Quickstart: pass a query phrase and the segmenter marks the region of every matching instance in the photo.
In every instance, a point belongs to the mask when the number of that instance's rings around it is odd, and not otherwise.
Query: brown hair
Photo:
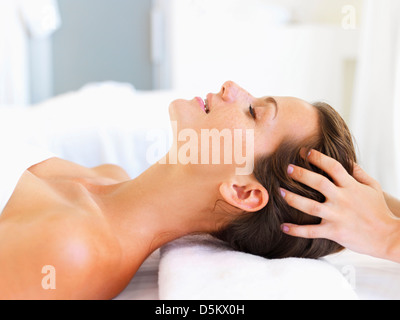
[[[300,195],[323,203],[326,199],[322,194],[292,179],[287,173],[288,164],[294,164],[324,175],[329,178],[327,174],[311,164],[299,154],[302,147],[308,150],[315,149],[339,161],[351,175],[353,171],[353,164],[356,160],[356,156],[351,135],[346,123],[334,109],[326,103],[319,102],[312,105],[317,109],[319,117],[319,136],[310,138],[302,143],[287,141],[281,144],[273,154],[256,160],[254,174],[258,181],[265,187],[269,194],[268,204],[260,211],[253,213],[246,213],[222,229],[212,235],[224,241],[237,250],[269,258],[301,257],[308,258],[317,258],[340,251],[344,248],[332,241],[325,239],[306,239],[294,237],[284,234],[280,228],[282,223],[292,223],[300,225],[319,224],[321,219],[304,213],[289,206],[280,193],[281,187]]]

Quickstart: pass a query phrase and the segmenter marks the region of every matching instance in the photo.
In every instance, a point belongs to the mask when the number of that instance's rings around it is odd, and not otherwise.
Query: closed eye
[[[250,115],[254,118],[252,119],[256,119],[256,115],[253,107],[252,106],[251,104],[249,107],[249,111]]]

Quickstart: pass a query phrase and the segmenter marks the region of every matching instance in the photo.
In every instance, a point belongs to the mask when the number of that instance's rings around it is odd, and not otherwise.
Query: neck
[[[190,168],[179,165],[157,164],[151,167],[138,177],[132,180],[115,185],[103,186],[96,192],[100,209],[109,220],[113,230],[119,239],[122,247],[133,255],[137,255],[141,250],[146,257],[156,249],[173,240],[188,234],[210,232],[216,229],[218,223],[214,211],[217,192],[210,192],[212,188],[218,189],[218,185],[212,183],[203,177],[200,179],[190,172]]]

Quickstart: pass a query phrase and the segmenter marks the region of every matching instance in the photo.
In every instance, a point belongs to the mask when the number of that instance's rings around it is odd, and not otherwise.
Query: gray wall
[[[58,0],[62,22],[61,28],[53,36],[53,60],[54,94],[60,94],[69,91],[78,89],[88,82],[111,81],[128,82],[134,85],[137,89],[146,90],[152,89],[152,73],[150,57],[150,16],[151,0]]]

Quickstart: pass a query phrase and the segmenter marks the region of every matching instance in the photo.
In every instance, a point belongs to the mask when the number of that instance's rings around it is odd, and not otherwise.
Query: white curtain
[[[368,173],[380,182],[384,190],[400,198],[400,0],[365,0],[361,34],[360,50],[355,85],[355,94],[350,125],[358,147],[360,164]]]
[[[0,105],[28,105],[30,101],[29,66],[29,57],[28,52],[29,48],[28,37],[41,38],[48,36],[59,27],[60,23],[57,0],[0,0]]]

